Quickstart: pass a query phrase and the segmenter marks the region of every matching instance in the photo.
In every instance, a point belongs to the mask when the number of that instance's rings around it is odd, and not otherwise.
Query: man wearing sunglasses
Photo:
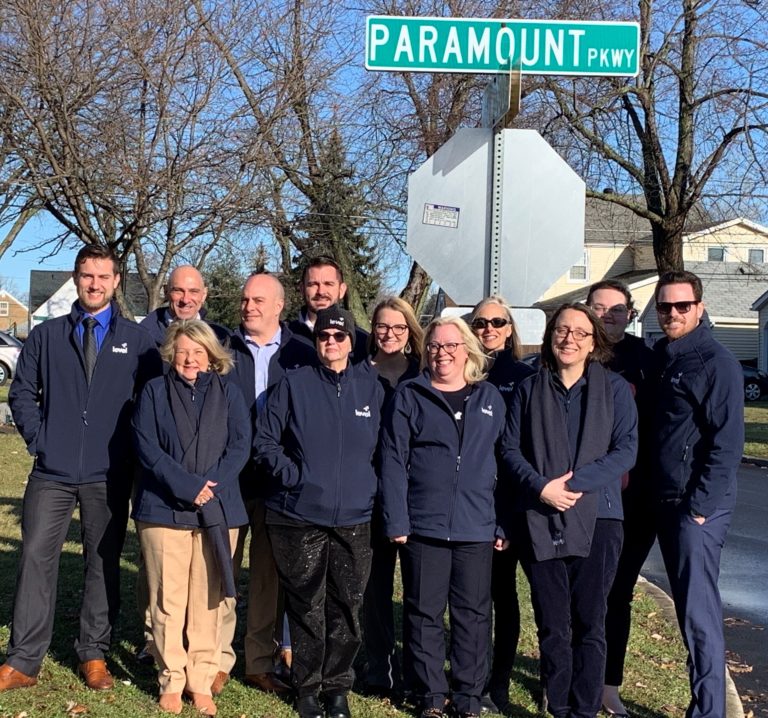
[[[725,652],[722,608],[718,585],[720,555],[735,502],[737,469],[742,456],[744,439],[743,382],[740,365],[728,349],[715,340],[707,322],[701,322],[704,311],[701,278],[687,271],[672,271],[661,275],[655,291],[656,308],[660,325],[666,336],[653,347],[661,370],[653,431],[656,445],[651,449],[655,460],[656,492],[659,500],[658,537],[672,591],[680,628],[689,654],[689,670],[692,698],[685,718],[718,718],[725,715]]]

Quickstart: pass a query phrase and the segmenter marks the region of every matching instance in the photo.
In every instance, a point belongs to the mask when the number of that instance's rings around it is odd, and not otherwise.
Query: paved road
[[[768,469],[743,464],[739,473],[739,489],[737,505],[722,557],[720,584],[726,622],[726,645],[729,652],[731,673],[744,702],[745,712],[753,711],[755,718],[768,718]],[[669,591],[658,546],[655,546],[643,569],[644,577]],[[740,664],[753,667],[751,672],[744,671]]]

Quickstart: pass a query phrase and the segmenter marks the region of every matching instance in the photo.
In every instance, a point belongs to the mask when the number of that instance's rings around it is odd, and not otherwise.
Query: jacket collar
[[[290,330],[287,323],[280,320],[279,325],[281,331],[280,346],[281,350],[293,338],[294,334]],[[242,323],[233,331],[233,337],[237,337],[245,346],[246,343],[246,336]]]
[[[712,334],[711,330],[708,324],[701,320],[699,325],[693,330],[684,336],[674,341],[670,341],[666,337],[661,340],[663,350],[670,359],[693,350],[703,342],[711,338]]]
[[[80,320],[83,312],[77,300],[72,304],[69,316],[71,324],[74,328]],[[109,326],[109,329],[113,329],[118,317],[121,316],[119,307],[116,301],[113,299],[110,303],[112,313]]]

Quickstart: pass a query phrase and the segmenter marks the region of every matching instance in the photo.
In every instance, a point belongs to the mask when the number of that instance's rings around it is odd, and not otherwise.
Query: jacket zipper
[[[343,456],[343,440],[344,436],[343,427],[344,422],[340,420],[339,425],[341,428],[339,444],[339,458],[337,462],[336,491],[335,504],[333,518],[333,526],[337,525],[338,521],[338,516],[340,508],[341,484],[341,471]],[[341,383],[340,378],[337,374],[336,386],[337,392],[337,409],[339,416],[341,420]]]
[[[456,469],[454,475],[454,481],[449,510],[448,523],[448,536],[447,541],[451,541],[452,527],[456,501],[457,497],[460,474],[461,456],[463,445],[463,435],[466,434],[466,422],[464,425],[464,433],[459,428],[458,422],[453,415],[454,422],[459,438],[459,449],[456,461]],[[466,406],[469,400],[469,395],[464,400],[462,421],[467,422],[467,415]],[[453,414],[452,410],[450,413]]]

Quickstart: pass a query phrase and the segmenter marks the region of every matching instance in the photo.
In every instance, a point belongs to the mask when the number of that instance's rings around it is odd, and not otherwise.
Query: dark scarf
[[[526,458],[543,477],[554,478],[581,467],[606,454],[609,448],[613,424],[613,393],[607,371],[598,363],[589,363],[586,372],[586,402],[575,460],[572,465],[566,414],[549,370],[542,368],[537,374],[531,391],[527,423],[531,427]],[[537,561],[574,556],[583,557],[589,554],[597,515],[598,495],[594,493],[584,493],[572,509],[561,512],[539,501],[525,513],[534,554]]]
[[[226,450],[228,439],[228,406],[220,376],[216,374],[207,375],[200,373],[197,381],[202,388],[207,379],[207,387],[193,401],[193,393],[197,390],[189,386],[173,369],[166,376],[169,400],[183,454],[181,463],[187,471],[203,477],[217,462]],[[236,593],[232,563],[228,528],[220,500],[215,497],[197,510],[197,519],[212,547],[220,572],[225,597],[234,597]]]

